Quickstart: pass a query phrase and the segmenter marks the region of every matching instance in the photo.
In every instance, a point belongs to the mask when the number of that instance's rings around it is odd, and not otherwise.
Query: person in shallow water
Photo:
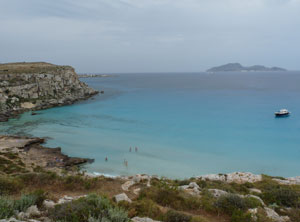
[[[138,147],[135,147],[135,152],[138,152]]]
[[[106,163],[108,160],[107,156],[105,159]]]

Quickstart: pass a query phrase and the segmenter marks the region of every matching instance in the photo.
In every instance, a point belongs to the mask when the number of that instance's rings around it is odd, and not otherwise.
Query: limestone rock
[[[135,195],[139,195],[139,194],[141,190],[141,188],[137,188],[133,190],[133,192]]]
[[[131,219],[133,222],[159,222],[161,221],[156,221],[149,218],[144,217],[146,218],[135,217]]]
[[[222,195],[226,195],[229,193],[227,192],[222,190],[216,189],[210,189],[207,191],[211,192],[214,197],[217,198],[221,197]]]
[[[258,208],[252,208],[254,209],[249,209],[248,212],[248,214],[249,212],[253,221],[257,221],[258,217],[257,219]]]
[[[74,200],[74,198],[66,195],[64,196],[60,199],[58,200],[58,204],[62,204],[70,202]]]
[[[226,174],[213,174],[205,175],[197,177],[197,179],[203,180],[220,181],[225,182],[232,183],[232,182],[240,184],[247,183],[254,183],[262,180],[262,176],[260,175],[256,175],[251,173],[235,172],[234,173]]]
[[[261,194],[263,192],[261,190],[254,188],[250,188],[249,191],[253,193],[257,193]]]
[[[31,217],[39,216],[41,213],[38,209],[36,205],[35,205],[33,206],[32,206],[27,209],[25,214],[28,215],[28,218]]]
[[[65,195],[66,196],[64,196],[60,199],[58,200],[58,204],[62,204],[70,202],[74,200],[76,200],[83,197],[85,197],[88,195],[77,196],[73,197]]]
[[[200,188],[198,184],[194,182],[192,182],[188,185],[184,185],[179,187],[179,189],[181,189],[188,193],[192,195],[199,195],[201,193]]]
[[[273,209],[266,207],[264,209],[268,218],[269,218],[274,222],[286,222],[290,221],[290,218],[287,216],[279,216]]]
[[[50,200],[44,200],[43,203],[43,207],[44,205],[45,209],[50,209],[54,208],[56,204],[55,203],[54,201]]]
[[[273,180],[278,182],[279,183],[283,185],[300,185],[300,176],[296,176],[298,177],[292,177],[284,179],[286,180],[274,178]]]
[[[129,181],[128,181],[123,184],[122,185],[121,187],[123,191],[129,191],[129,188],[135,184],[136,183],[132,180],[131,180]]]
[[[121,201],[125,201],[130,203],[133,201],[129,198],[128,197],[125,193],[123,193],[121,194],[115,195],[114,197],[117,203]]]
[[[11,63],[9,64],[0,64],[0,104],[1,108],[0,113],[0,121],[7,121],[8,119],[28,110],[35,110],[49,108],[73,103],[79,100],[86,99],[99,92],[98,91],[91,89],[84,83],[80,81],[74,69],[69,66],[58,66],[47,63]]]

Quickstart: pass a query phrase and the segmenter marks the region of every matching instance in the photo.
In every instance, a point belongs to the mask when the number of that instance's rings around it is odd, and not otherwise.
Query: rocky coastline
[[[70,157],[62,153],[61,149],[60,147],[54,148],[48,148],[42,145],[46,140],[43,138],[33,138],[14,136],[0,136],[0,160],[2,161],[0,174],[12,174],[35,172],[35,171],[42,170],[52,171],[57,173],[61,173],[62,171],[66,170],[70,172],[77,172],[80,165],[93,162],[93,159]]]
[[[0,121],[6,121],[10,118],[14,118],[24,112],[32,110],[40,110],[58,106],[69,105],[81,100],[85,100],[98,93],[99,92],[89,87],[84,83],[80,81],[78,76],[75,71],[71,66],[60,66],[42,62],[35,63],[14,63],[0,64]]]

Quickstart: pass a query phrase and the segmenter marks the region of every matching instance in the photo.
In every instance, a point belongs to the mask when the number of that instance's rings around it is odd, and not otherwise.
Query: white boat
[[[286,109],[281,109],[280,111],[276,112],[275,113],[276,118],[277,117],[283,116],[287,116],[291,113]]]

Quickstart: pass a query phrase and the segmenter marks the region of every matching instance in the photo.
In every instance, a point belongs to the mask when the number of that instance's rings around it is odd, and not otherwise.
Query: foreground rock
[[[128,197],[125,193],[123,193],[121,194],[115,195],[114,197],[117,203],[121,201],[125,201],[130,203],[133,201],[129,198]]]
[[[281,179],[273,178],[273,180],[278,182],[279,184],[286,185],[300,185],[300,176],[296,176],[298,177],[292,177],[284,179]]]
[[[133,220],[131,221],[136,222],[159,222],[161,221],[156,221],[149,218],[145,218],[135,217],[131,219]]]
[[[47,63],[10,63],[8,64],[0,64],[0,104],[1,108],[0,113],[0,121],[7,121],[9,117],[14,117],[23,112],[30,110],[38,110],[52,107],[65,105],[74,103],[74,102],[88,98],[98,93],[98,91],[88,87],[85,83],[81,82],[75,72],[74,68],[67,66],[59,66]]]
[[[223,174],[213,174],[205,175],[197,177],[197,179],[203,180],[220,181],[230,183],[236,183],[240,184],[247,183],[253,183],[258,182],[262,180],[262,176],[260,175],[256,175],[251,173],[237,172],[233,172],[235,173]]]

